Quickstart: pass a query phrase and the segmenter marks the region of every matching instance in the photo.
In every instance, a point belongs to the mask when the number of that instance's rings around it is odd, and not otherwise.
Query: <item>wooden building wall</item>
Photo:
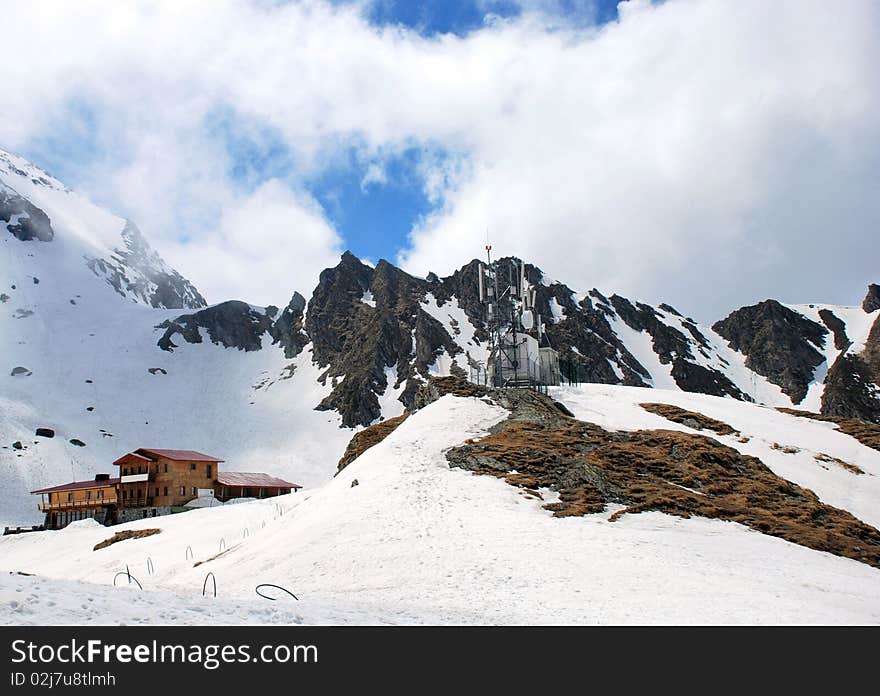
[[[120,475],[143,473],[149,474],[149,480],[145,481],[120,484],[121,492],[120,503],[123,507],[156,506],[180,506],[197,497],[197,489],[213,489],[217,476],[218,462],[183,462],[161,458],[155,462],[135,464],[124,464],[120,466]]]

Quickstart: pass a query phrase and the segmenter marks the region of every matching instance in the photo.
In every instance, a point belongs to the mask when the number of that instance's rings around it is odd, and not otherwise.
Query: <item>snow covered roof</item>
[[[108,478],[97,480],[95,479],[83,481],[76,481],[61,485],[31,491],[32,494],[37,494],[84,489],[104,488],[113,487],[119,482],[119,478]]]
[[[244,472],[218,472],[217,481],[220,485],[239,487],[293,488],[297,489],[302,488],[302,486],[269,475],[264,473]]]

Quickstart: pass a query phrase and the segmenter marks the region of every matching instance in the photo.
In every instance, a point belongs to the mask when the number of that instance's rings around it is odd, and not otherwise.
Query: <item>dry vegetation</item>
[[[673,405],[662,403],[640,403],[641,408],[674,422],[698,430],[710,430],[719,435],[739,435],[739,432],[726,423],[709,417],[703,414],[687,410]]]
[[[404,413],[400,416],[390,418],[370,426],[355,434],[349,442],[343,455],[338,463],[337,472],[342,470],[355,459],[368,449],[381,442],[407,418],[408,414]]]
[[[827,463],[833,463],[856,475],[862,475],[866,472],[856,465],[824,453],[819,453],[814,455],[814,459],[820,462]]]
[[[792,415],[836,424],[839,430],[853,437],[866,446],[880,451],[880,425],[870,423],[852,418],[842,418],[789,408],[779,407],[778,411]]]
[[[509,484],[534,490],[543,486],[559,491],[560,501],[544,505],[558,517],[602,512],[610,502],[627,506],[611,517],[651,510],[684,517],[698,516],[737,522],[758,531],[814,549],[858,560],[880,569],[880,532],[847,512],[821,503],[815,494],[776,475],[759,460],[702,435],[662,430],[612,432],[582,421],[556,415],[538,423],[513,415],[497,432],[447,452],[449,464],[505,479]],[[554,409],[548,398],[547,410]]]
[[[113,536],[95,545],[93,549],[95,551],[125,540],[132,539],[143,538],[157,534],[162,531],[157,528],[147,528],[149,529],[129,530],[120,532],[116,532]]]

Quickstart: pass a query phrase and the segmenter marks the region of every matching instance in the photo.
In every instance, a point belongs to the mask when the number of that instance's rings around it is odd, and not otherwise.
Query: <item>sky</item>
[[[0,102],[0,147],[23,155],[96,202],[135,221],[167,261],[192,280],[211,303],[231,298],[284,306],[295,289],[309,296],[321,269],[335,264],[345,248],[372,262],[384,257],[416,275],[448,274],[481,253],[488,232],[497,253],[525,258],[576,290],[598,288],[655,304],[664,301],[703,321],[713,321],[738,306],[771,297],[790,302],[860,303],[868,282],[880,282],[880,128],[880,3],[869,0],[829,3],[822,0],[632,0],[618,4],[601,0],[368,0],[54,1],[4,3],[4,97]]]

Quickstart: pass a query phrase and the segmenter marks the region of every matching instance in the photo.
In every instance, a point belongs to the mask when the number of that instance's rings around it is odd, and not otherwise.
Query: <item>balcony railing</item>
[[[89,500],[80,500],[45,503],[38,504],[38,510],[45,512],[89,508],[97,508],[110,505],[116,505],[118,498],[114,497],[97,498]]]

